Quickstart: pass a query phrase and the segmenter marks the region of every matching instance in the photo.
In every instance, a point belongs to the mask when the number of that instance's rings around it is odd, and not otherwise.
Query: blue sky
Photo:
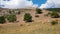
[[[33,4],[38,4],[36,5],[41,6],[41,4],[43,4],[48,0],[32,0]]]
[[[7,8],[22,8],[29,7],[33,7],[46,8],[60,8],[60,0],[0,0],[0,7]]]

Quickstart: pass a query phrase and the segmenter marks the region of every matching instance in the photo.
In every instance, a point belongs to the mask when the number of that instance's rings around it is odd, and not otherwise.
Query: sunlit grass
[[[60,30],[59,27],[60,29],[59,25],[53,26],[48,23],[43,24],[42,22],[35,22],[31,23],[21,24],[24,26],[16,25],[18,24],[14,25],[4,26],[1,28],[0,29],[0,34],[60,34]]]

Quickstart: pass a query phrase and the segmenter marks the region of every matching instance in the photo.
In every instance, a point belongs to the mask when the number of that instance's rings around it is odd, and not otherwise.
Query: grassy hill
[[[2,24],[0,24],[0,34],[60,34],[60,18],[51,18],[50,16],[46,16],[47,13],[48,15],[49,11],[47,10],[42,10],[42,13],[40,14],[36,14],[36,10],[34,9],[35,10],[31,9],[20,9],[21,14],[17,15],[19,14],[15,15],[17,16],[17,21],[15,22],[9,22],[7,21],[6,23]],[[25,13],[30,13],[32,17],[33,22],[26,22],[23,20],[24,18]],[[51,20],[52,22],[54,20],[58,21],[58,24],[54,25],[51,24]],[[38,17],[35,16],[38,15]]]

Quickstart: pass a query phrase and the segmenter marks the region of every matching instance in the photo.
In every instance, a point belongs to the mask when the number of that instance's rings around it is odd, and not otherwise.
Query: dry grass
[[[0,34],[60,34],[60,24],[53,26],[52,26],[48,23],[44,23],[44,24],[41,22],[35,22],[31,23],[22,24],[23,26],[18,25],[20,24],[13,24],[2,26],[0,29]]]

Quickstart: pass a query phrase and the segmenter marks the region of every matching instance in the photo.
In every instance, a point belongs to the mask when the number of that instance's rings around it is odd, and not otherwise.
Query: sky
[[[33,7],[38,8],[36,7],[41,8],[60,8],[60,0],[0,0],[0,7],[7,8],[15,9],[18,8],[24,8],[29,7]]]

